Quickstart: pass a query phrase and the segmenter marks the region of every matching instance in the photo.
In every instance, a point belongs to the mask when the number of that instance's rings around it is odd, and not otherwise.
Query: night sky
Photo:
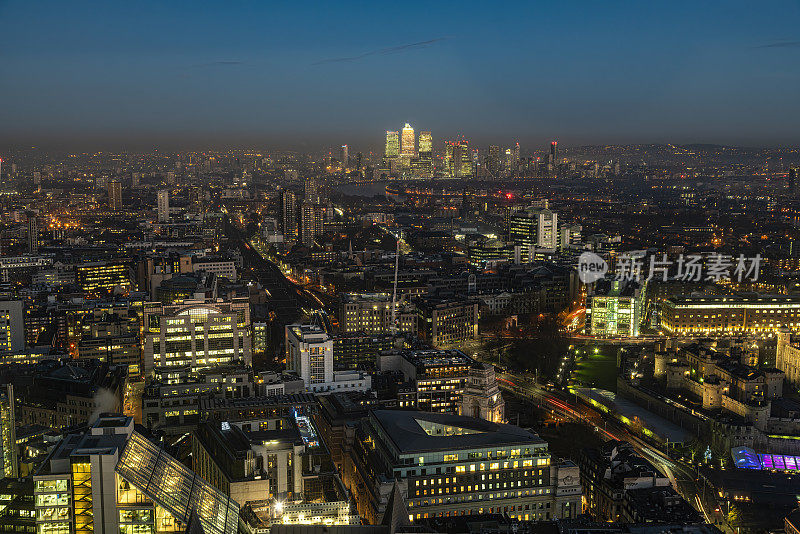
[[[219,1],[49,2],[0,0],[0,142],[3,146],[31,144],[102,148],[262,146],[315,147],[348,143],[361,149],[380,146],[383,131],[410,123],[418,130],[432,130],[436,144],[460,134],[478,143],[504,144],[519,140],[525,148],[557,138],[563,143],[698,142],[763,145],[800,143],[800,3],[796,1],[641,2],[329,2],[322,4]]]

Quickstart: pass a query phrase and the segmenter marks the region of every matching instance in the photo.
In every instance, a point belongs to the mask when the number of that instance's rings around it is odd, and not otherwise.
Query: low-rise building
[[[415,299],[414,302],[418,311],[418,336],[436,347],[450,345],[478,338],[479,303],[473,300],[458,298],[439,298],[428,297]]]
[[[412,411],[375,410],[358,425],[352,449],[345,459],[343,480],[355,498],[359,515],[369,523],[376,524],[386,510],[392,490],[397,485],[406,503],[409,515],[414,520],[438,517],[450,517],[489,513],[501,513],[523,520],[575,517],[580,513],[581,491],[578,469],[574,464],[558,464],[553,462],[546,442],[529,431],[516,427],[463,416]]]
[[[671,487],[669,478],[661,474],[651,463],[635,454],[631,446],[626,443],[617,441],[604,444],[602,448],[590,448],[582,450],[579,462],[581,481],[585,497],[586,509],[595,518],[610,521],[637,523],[666,522],[689,523],[703,523],[701,515]]]
[[[746,295],[674,296],[661,301],[660,324],[667,333],[689,335],[732,334],[741,334],[745,333],[760,334],[776,333],[784,326],[795,332],[800,330],[800,296],[792,295]]]

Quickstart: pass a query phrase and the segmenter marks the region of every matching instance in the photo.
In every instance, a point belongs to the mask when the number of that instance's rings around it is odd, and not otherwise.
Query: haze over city
[[[373,143],[373,132],[407,121],[440,132],[439,138],[463,135],[480,143],[542,144],[556,138],[567,144],[694,142],[763,146],[797,143],[800,38],[797,34],[800,9],[796,1],[752,2],[511,2],[493,6],[479,2],[439,3],[382,3],[342,2],[317,4],[257,2],[231,5],[214,2],[20,2],[0,1],[0,57],[4,66],[0,88],[0,142],[6,146],[31,145],[87,149],[214,148],[263,145],[312,149],[344,142],[360,146]]]

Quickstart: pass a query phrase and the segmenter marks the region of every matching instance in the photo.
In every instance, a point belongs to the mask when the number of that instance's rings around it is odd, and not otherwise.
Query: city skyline
[[[51,534],[547,534],[800,534],[800,169],[799,2],[575,2],[339,3],[71,2],[0,0],[0,507],[0,532]]]
[[[542,144],[556,138],[565,145],[643,142],[712,143],[752,146],[786,145],[800,141],[794,127],[800,117],[793,104],[800,77],[793,65],[800,48],[793,37],[800,10],[796,3],[778,2],[753,10],[745,3],[706,4],[595,5],[581,2],[566,6],[541,3],[509,5],[503,10],[489,10],[477,3],[458,10],[426,5],[364,7],[351,4],[314,8],[263,5],[229,8],[207,4],[145,4],[138,10],[119,5],[94,9],[91,1],[69,9],[54,2],[45,9],[18,2],[0,4],[0,40],[8,83],[0,85],[0,146],[35,146],[89,150],[242,146],[257,144],[311,149],[328,144],[375,145],[372,132],[406,123],[423,124],[440,140],[462,135],[479,144]]]

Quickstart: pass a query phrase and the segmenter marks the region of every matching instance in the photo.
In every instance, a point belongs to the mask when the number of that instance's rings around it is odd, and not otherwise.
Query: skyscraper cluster
[[[419,132],[418,146],[414,128],[407,122],[401,131],[387,131],[383,164],[388,173],[395,176],[401,175],[422,178],[433,178],[432,137],[431,131],[423,131]]]
[[[515,176],[520,170],[523,164],[519,143],[503,150],[494,144],[485,153],[469,146],[469,141],[463,138],[445,142],[444,152],[441,156],[441,166],[434,164],[433,151],[433,139],[430,131],[421,131],[416,137],[414,128],[407,122],[402,129],[386,131],[383,165],[380,174],[388,177],[420,179],[437,177],[448,178],[459,178],[486,177],[501,178]],[[555,143],[553,143],[548,159],[549,168],[554,168],[556,159]]]

